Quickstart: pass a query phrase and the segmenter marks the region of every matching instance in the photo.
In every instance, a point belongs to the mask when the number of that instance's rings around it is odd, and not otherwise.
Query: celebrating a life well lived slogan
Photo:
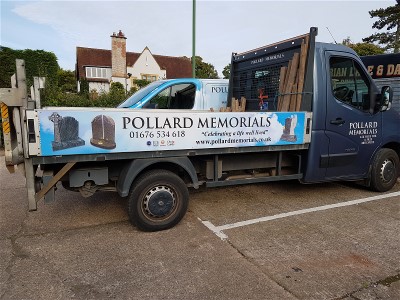
[[[242,147],[300,144],[304,144],[304,128],[306,116],[304,112],[245,112],[241,113],[223,112],[187,112],[155,111],[108,109],[79,109],[53,108],[49,109],[38,110],[40,134],[40,156],[110,153],[153,151]]]

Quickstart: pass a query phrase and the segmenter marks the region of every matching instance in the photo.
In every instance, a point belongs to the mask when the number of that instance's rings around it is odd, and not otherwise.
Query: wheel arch
[[[394,150],[397,154],[400,159],[400,140],[399,142],[395,141],[392,141],[382,144],[380,147],[376,148],[373,154],[370,159],[369,165],[368,176],[368,180],[369,180],[371,175],[371,171],[372,165],[377,154],[380,149],[384,149],[385,148]]]
[[[400,145],[396,141],[391,143],[385,143],[382,147],[378,148],[372,159],[369,170],[368,178],[364,181],[365,185],[374,191],[381,192],[385,192],[391,189],[396,183],[398,176],[400,176],[400,165],[399,161],[400,157],[399,153]]]
[[[196,171],[191,161],[186,157],[172,157],[168,158],[160,158],[138,159],[130,161],[121,172],[118,180],[117,187],[117,191],[122,198],[128,196],[130,188],[134,180],[143,172],[152,169],[164,169],[169,170],[176,173],[177,166],[178,167],[183,170],[188,177],[191,181],[194,188],[198,189],[199,184]]]
[[[386,144],[381,148],[386,148],[394,150],[397,154],[397,155],[400,160],[400,142],[391,142]],[[399,176],[400,176],[400,164],[397,171]]]
[[[386,144],[381,147],[382,148],[386,148],[391,149],[395,151],[399,157],[400,159],[400,142],[390,142]]]

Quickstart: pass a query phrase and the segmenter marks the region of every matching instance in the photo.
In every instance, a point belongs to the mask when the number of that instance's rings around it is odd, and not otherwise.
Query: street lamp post
[[[196,27],[195,29],[196,22],[195,18],[196,12],[196,0],[193,0],[193,15],[192,22],[193,20],[192,29],[192,77],[194,78],[196,77],[195,70],[196,63],[195,60],[195,39]]]

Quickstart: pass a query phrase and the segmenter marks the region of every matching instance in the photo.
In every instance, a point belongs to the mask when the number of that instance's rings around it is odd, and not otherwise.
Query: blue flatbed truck
[[[399,172],[400,138],[400,110],[389,86],[378,89],[357,55],[347,47],[316,42],[317,28],[311,28],[310,33],[243,53],[232,55],[231,74],[228,95],[228,105],[233,109],[239,98],[241,109],[228,112],[190,110],[158,109],[45,108],[41,109],[27,99],[22,61],[17,61],[17,87],[1,90],[3,129],[8,128],[5,133],[5,163],[12,169],[14,165],[24,164],[30,210],[36,210],[38,201],[52,202],[55,197],[55,186],[59,181],[67,189],[80,192],[85,198],[103,190],[116,191],[120,196],[128,198],[128,213],[131,222],[142,230],[151,231],[167,229],[177,224],[185,216],[189,199],[188,188],[197,188],[201,185],[211,187],[296,179],[304,183],[311,183],[344,180],[358,181],[378,192],[388,191],[395,185]]]

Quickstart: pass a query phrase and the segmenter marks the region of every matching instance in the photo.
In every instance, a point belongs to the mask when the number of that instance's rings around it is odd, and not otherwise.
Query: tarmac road
[[[24,179],[20,173],[9,174],[4,166],[4,156],[0,159],[0,299],[236,299],[400,299],[400,183],[378,200],[369,198],[381,195],[352,184],[338,184],[301,185],[295,181],[252,185],[192,191],[189,211],[182,222],[170,230],[153,233],[140,232],[128,222],[125,200],[112,193],[100,192],[91,198],[82,198],[79,194],[59,188],[56,194],[57,201],[46,206],[41,201],[37,212],[28,212]]]

